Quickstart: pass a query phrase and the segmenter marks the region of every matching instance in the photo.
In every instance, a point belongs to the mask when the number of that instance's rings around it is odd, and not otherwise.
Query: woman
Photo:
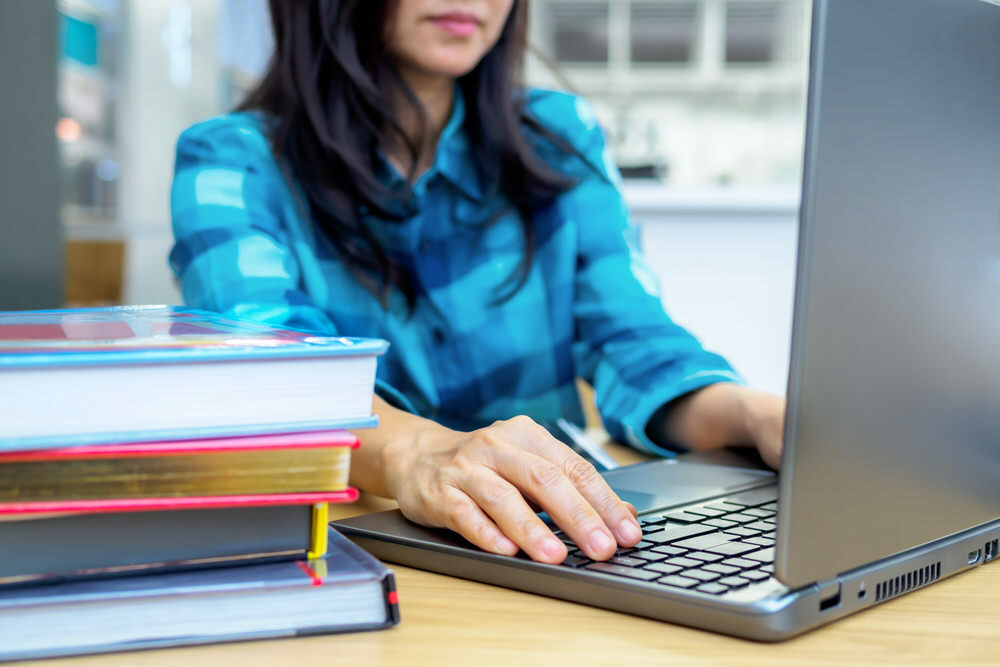
[[[515,81],[524,47],[527,0],[271,0],[277,52],[265,77],[239,112],[192,127],[180,138],[172,202],[176,244],[170,259],[189,305],[321,333],[384,337],[393,345],[380,362],[375,405],[380,427],[358,433],[363,444],[352,464],[352,484],[397,501],[407,517],[423,524],[452,528],[486,551],[512,555],[520,549],[539,561],[561,563],[567,549],[535,514],[540,507],[592,558],[605,559],[641,539],[634,508],[620,501],[590,466],[531,419],[583,419],[574,379],[578,375],[595,386],[599,411],[611,435],[655,454],[736,444],[755,445],[772,466],[780,461],[783,400],[742,387],[731,367],[667,318],[633,238],[603,137],[586,103],[568,94],[521,90]]]

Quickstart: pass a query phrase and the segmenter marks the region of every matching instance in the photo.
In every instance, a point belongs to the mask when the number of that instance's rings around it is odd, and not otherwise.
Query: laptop
[[[594,563],[572,548],[566,564],[549,565],[481,552],[453,533],[419,527],[392,511],[337,521],[333,525],[379,558],[396,563],[661,620],[759,640],[781,640],[998,559],[1000,532],[1000,6],[992,0],[815,0],[805,162],[784,455],[780,476],[736,462],[712,463],[685,457],[624,467],[604,473],[611,486],[640,510],[644,541],[605,563]]]

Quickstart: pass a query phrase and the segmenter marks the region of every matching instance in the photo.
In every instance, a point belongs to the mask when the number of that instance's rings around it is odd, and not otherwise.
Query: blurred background
[[[754,385],[783,394],[787,372],[807,73],[809,0],[532,0],[532,53],[526,68],[527,83],[579,92],[596,107],[625,178],[624,194],[642,231],[643,246],[659,278],[668,312],[710,347],[727,355]],[[169,193],[176,137],[188,125],[233,108],[265,68],[272,47],[265,0],[0,0],[0,223],[0,309],[182,302],[166,260],[170,248]]]

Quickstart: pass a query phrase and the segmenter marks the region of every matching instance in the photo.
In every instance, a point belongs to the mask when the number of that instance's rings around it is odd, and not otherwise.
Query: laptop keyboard
[[[774,566],[775,523],[778,489],[773,486],[736,494],[720,500],[660,513],[646,514],[639,517],[644,537],[635,547],[620,550],[608,561],[591,561],[564,533],[555,533],[568,546],[569,554],[561,566],[592,571],[657,584],[671,588],[692,590],[712,595],[723,595],[773,578]]]

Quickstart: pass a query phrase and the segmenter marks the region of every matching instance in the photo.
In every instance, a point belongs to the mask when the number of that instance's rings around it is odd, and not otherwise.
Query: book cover
[[[0,589],[0,661],[132,650],[229,641],[272,638],[379,629],[397,624],[400,619],[393,575],[384,565],[332,529],[329,533],[329,554],[321,559],[237,566],[190,572],[178,572],[27,587]]]
[[[378,358],[389,344],[378,339],[321,336],[250,322],[229,320],[212,313],[180,307],[145,306],[0,313],[0,451],[6,451],[184,438],[201,438],[373,427],[378,421],[370,412]]]
[[[343,430],[194,440],[181,440],[68,447],[37,450],[0,452],[0,512],[3,503],[39,501],[132,498],[167,496],[195,496],[340,491],[347,487],[351,449],[358,447],[357,437]]]
[[[325,503],[351,502],[357,499],[357,490],[349,488],[342,492],[274,495],[5,503],[0,508],[0,585],[89,576],[133,573],[142,571],[213,566],[237,561],[303,558],[309,553],[320,555],[325,551]]]
[[[214,313],[189,308],[168,306],[121,306],[116,307],[29,311],[0,312],[0,369],[32,366],[178,362],[232,359],[380,355],[387,349],[388,342],[378,339],[325,336],[274,327],[261,323],[231,320]]]

